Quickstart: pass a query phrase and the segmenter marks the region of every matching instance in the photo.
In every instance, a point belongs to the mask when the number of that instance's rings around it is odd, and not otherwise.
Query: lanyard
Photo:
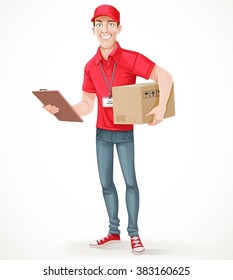
[[[100,66],[102,74],[103,77],[108,90],[108,97],[111,98],[112,94],[112,86],[115,74],[116,68],[116,61],[114,64],[112,76],[110,84],[108,83],[107,78],[106,76],[101,62],[100,61]]]

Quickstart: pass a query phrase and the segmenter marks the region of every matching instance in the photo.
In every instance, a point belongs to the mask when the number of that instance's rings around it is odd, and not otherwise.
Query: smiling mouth
[[[112,36],[110,34],[106,35],[107,34],[102,34],[101,37],[103,39],[108,39]]]

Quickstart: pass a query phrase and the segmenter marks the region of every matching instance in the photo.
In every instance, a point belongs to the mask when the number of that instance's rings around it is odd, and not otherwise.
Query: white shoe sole
[[[118,240],[113,240],[111,241],[104,243],[106,244],[98,245],[94,245],[90,243],[89,246],[91,248],[99,248],[104,247],[110,244],[116,243],[120,243],[122,241]]]
[[[138,251],[132,250],[132,253],[135,255],[140,255],[144,253],[145,252],[145,248],[142,249],[144,250]]]

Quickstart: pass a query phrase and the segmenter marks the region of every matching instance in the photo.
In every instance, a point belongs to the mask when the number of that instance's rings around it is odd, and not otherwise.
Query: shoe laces
[[[132,242],[134,245],[134,247],[141,247],[142,245],[141,241],[140,240],[139,236],[134,236],[136,237],[132,237]]]
[[[101,239],[97,240],[98,244],[99,243],[102,241],[105,241],[103,240],[110,238],[108,237],[112,235],[110,234],[108,234],[108,235]]]

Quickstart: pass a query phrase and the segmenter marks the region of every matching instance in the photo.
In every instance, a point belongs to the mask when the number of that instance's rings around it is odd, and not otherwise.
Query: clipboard
[[[82,118],[78,115],[72,107],[64,97],[58,90],[51,90],[41,89],[38,91],[32,91],[33,94],[45,105],[51,105],[55,106],[59,108],[59,112],[53,115],[59,120],[62,121],[79,122],[83,122]]]

